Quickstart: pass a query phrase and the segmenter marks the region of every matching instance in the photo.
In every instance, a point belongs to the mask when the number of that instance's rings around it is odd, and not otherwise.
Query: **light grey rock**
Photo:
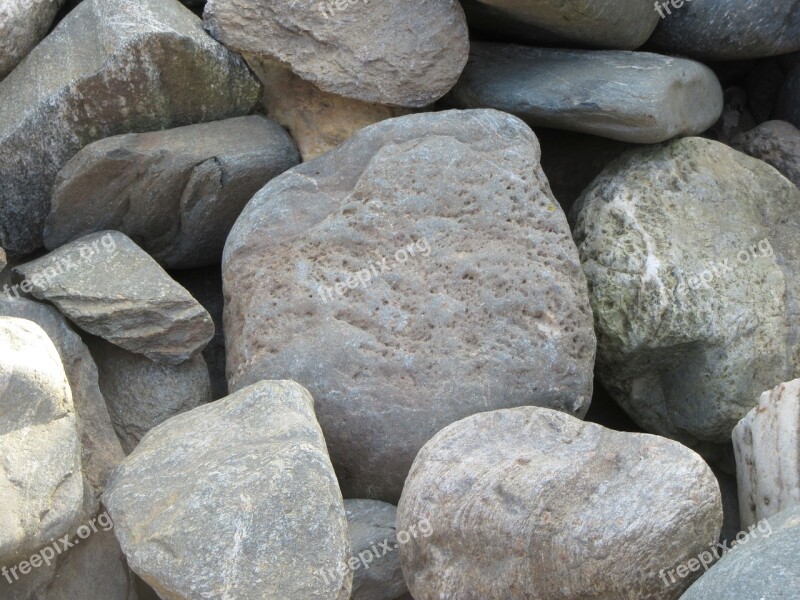
[[[51,250],[84,235],[103,230],[118,230],[127,235],[166,268],[189,268],[219,263],[227,235],[245,204],[271,179],[299,162],[299,153],[287,132],[277,124],[261,116],[249,116],[149,133],[117,136],[97,141],[82,149],[59,173],[54,186],[51,209],[44,228],[44,245]]]
[[[161,364],[108,343],[98,337],[90,341],[90,348],[98,368],[100,388],[108,406],[109,415],[125,452],[129,454],[150,429],[176,415],[188,411],[212,400],[208,369],[203,356],[199,354],[178,365]]]
[[[522,407],[474,415],[446,427],[425,445],[413,463],[398,509],[397,532],[423,528],[431,535],[411,535],[399,548],[402,566],[409,589],[415,599],[506,600],[545,598],[549,600],[641,598],[667,600],[678,598],[698,573],[665,590],[658,570],[690,560],[716,541],[722,524],[722,505],[716,478],[701,457],[677,442],[646,434],[618,432],[545,408]]]
[[[51,188],[59,171],[81,148],[98,139],[129,132],[155,130],[249,114],[259,101],[260,85],[241,58],[229,52],[204,32],[201,21],[176,0],[84,0],[56,27],[0,85],[0,209],[0,245],[17,257],[41,247],[44,222],[49,210]]]
[[[324,91],[367,102],[399,106],[424,107],[442,96],[453,86],[467,59],[469,44],[467,26],[462,8],[457,0],[384,0],[376,3],[365,0],[296,0],[290,3],[274,0],[209,0],[205,7],[204,20],[210,34],[231,49],[240,53],[278,62]]]
[[[742,536],[739,543],[722,557],[718,562],[686,591],[680,600],[794,600],[800,589],[800,507],[794,507],[758,524],[746,537]]]
[[[738,421],[751,409],[762,390],[800,375],[800,324],[795,317],[800,299],[800,248],[795,237],[800,223],[800,190],[771,167],[715,141],[687,137],[662,146],[632,151],[610,165],[593,183],[576,204],[574,233],[588,281],[598,340],[597,375],[603,385],[643,429],[698,447],[702,442],[730,447],[730,433]],[[714,447],[701,450],[710,457]]]
[[[787,121],[794,125],[795,127],[800,128],[800,62],[790,72],[780,93],[775,111],[776,118]]]
[[[469,62],[457,84],[446,99],[459,108],[494,108],[515,114],[532,126],[549,127],[597,135],[617,140],[640,143],[657,143],[677,136],[698,134],[713,125],[721,114],[723,103],[722,89],[714,73],[706,66],[689,60],[638,52],[547,49],[504,44],[473,42]]]
[[[351,573],[325,575],[349,558],[349,540],[343,502],[308,391],[291,381],[263,381],[221,400],[174,417],[150,431],[115,473],[103,499],[115,523],[115,531],[131,567],[165,600],[190,600],[230,598],[245,600],[347,600],[351,587]]]
[[[741,523],[744,528],[793,506],[800,506],[800,379],[796,379],[761,394],[758,404],[735,427],[732,435],[736,459]]]
[[[4,0],[0,5],[0,80],[10,73],[19,62],[44,38],[64,0]]]
[[[707,61],[741,60],[766,57],[789,53],[800,49],[800,13],[796,0],[685,0],[678,9],[669,4],[669,12],[662,7],[663,17],[649,41],[648,46],[664,53],[686,55]]]
[[[366,127],[338,148],[274,179],[247,205],[228,238],[223,259],[228,380],[233,391],[267,377],[291,378],[310,389],[345,496],[396,501],[415,454],[434,433],[451,422],[486,409],[537,404],[584,416],[591,398],[595,342],[584,280],[565,217],[554,198],[539,165],[539,146],[529,127],[511,115],[489,110],[418,113]]]
[[[21,280],[19,289],[54,304],[63,314],[82,329],[130,351],[142,354],[155,361],[167,364],[180,364],[204,348],[214,334],[213,321],[205,309],[183,288],[179,285],[146,253],[123,234],[115,231],[101,231],[78,239],[34,261],[15,267],[14,272]]]
[[[800,188],[800,130],[785,121],[768,121],[734,139],[733,147],[749,155],[764,161],[773,166],[796,185]]]
[[[356,559],[353,574],[353,582],[351,600],[395,600],[407,592],[397,550],[396,507],[390,504],[375,500],[349,499],[344,501],[351,543],[351,556]]]
[[[69,533],[82,514],[84,489],[80,461],[80,448],[70,387],[57,351],[43,330],[33,322],[3,316],[0,320],[0,456],[4,457],[0,488],[0,564],[10,563],[13,559],[25,557],[54,538]]]

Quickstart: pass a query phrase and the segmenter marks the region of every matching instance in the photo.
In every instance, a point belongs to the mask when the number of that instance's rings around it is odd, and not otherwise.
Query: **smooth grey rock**
[[[203,356],[199,354],[178,365],[169,365],[157,363],[141,355],[132,353],[95,337],[90,343],[90,348],[98,368],[100,388],[107,403],[110,417],[125,452],[129,455],[149,430],[177,414],[183,413],[212,400],[208,369]]]
[[[550,600],[643,598],[676,599],[691,582],[691,577],[665,591],[658,569],[691,560],[717,539],[723,521],[720,492],[713,473],[700,456],[676,442],[647,434],[618,432],[545,408],[522,407],[472,415],[443,429],[424,446],[413,463],[398,509],[397,531],[406,531],[422,522],[431,535],[412,535],[399,548],[403,571],[412,596],[417,600],[448,598],[492,600],[543,598]]]
[[[721,61],[760,58],[789,53],[800,49],[800,13],[796,0],[686,0],[679,9],[670,4],[671,15],[664,9],[664,14],[647,45],[664,53],[686,55],[707,61]]]
[[[103,499],[115,523],[115,532],[132,568],[165,600],[222,599],[347,600],[351,587],[350,572],[325,576],[325,572],[349,559],[349,539],[343,503],[321,431],[314,416],[313,399],[305,389],[291,381],[263,381],[220,400],[175,417],[151,430],[115,473]]]
[[[628,142],[657,143],[678,136],[699,134],[715,123],[722,111],[722,89],[713,71],[699,63],[684,59],[637,52],[548,49],[504,44],[473,42],[469,62],[457,84],[447,98],[448,102],[460,108],[493,108],[514,114],[533,126],[548,127],[591,134]]]
[[[155,130],[251,113],[259,100],[260,86],[241,59],[228,51],[205,33],[200,20],[176,0],[84,0],[56,27],[0,85],[0,203],[0,244],[11,254],[19,256],[41,247],[44,221],[49,211],[51,188],[59,171],[81,148],[98,139],[129,132]]]
[[[376,3],[365,0],[296,0],[290,3],[273,0],[209,0],[205,6],[204,21],[210,34],[231,49],[240,53],[278,62],[324,91],[367,102],[410,107],[423,107],[443,96],[455,83],[466,62],[469,48],[468,32],[463,11],[457,0],[384,0]]]
[[[0,5],[0,80],[10,73],[19,62],[44,38],[64,0],[4,0]]]
[[[798,64],[789,74],[780,93],[775,112],[775,118],[787,121],[800,129],[800,64]]]
[[[351,600],[395,600],[408,591],[401,570],[399,553],[397,552],[396,507],[390,504],[376,500],[346,499],[344,503],[349,529],[352,557],[356,559],[356,567],[353,571],[353,580]]]
[[[0,484],[0,565],[25,557],[58,537],[70,532],[82,515],[84,490],[80,459],[80,447],[71,392],[58,352],[43,330],[33,322],[17,318],[1,317],[0,322],[0,454],[3,458]]]
[[[800,188],[800,130],[789,123],[782,121],[768,121],[734,139],[733,146],[737,149],[749,155],[764,161],[773,166],[796,185]]]
[[[698,138],[686,138],[661,146],[632,151],[613,163],[592,183],[575,206],[576,222],[574,233],[588,282],[598,341],[597,376],[614,398],[643,429],[697,446],[702,442],[730,447],[730,433],[738,421],[751,409],[762,390],[800,375],[800,323],[796,318],[800,296],[800,246],[796,242],[800,219],[800,190],[770,166],[719,143]]]
[[[103,230],[117,230],[125,233],[166,268],[189,268],[219,263],[227,234],[245,205],[270,179],[299,163],[299,154],[287,132],[277,124],[261,116],[249,116],[142,134],[130,134],[103,139],[83,148],[59,173],[54,185],[51,210],[44,228],[44,244],[51,250],[84,235]]]
[[[229,385],[234,390],[268,377],[291,378],[310,389],[345,496],[396,501],[416,452],[436,431],[455,420],[485,409],[534,404],[584,416],[591,397],[595,342],[584,280],[565,217],[554,198],[539,165],[539,146],[529,127],[511,115],[489,110],[418,113],[366,127],[336,149],[272,180],[246,207],[229,236],[224,253],[225,324]]]
[[[741,541],[721,558],[718,562],[686,591],[680,600],[794,600],[800,589],[800,506],[782,512],[766,521],[762,521],[747,537],[742,536]]]
[[[38,259],[14,268],[15,275],[22,280],[18,288],[54,304],[63,314],[82,329],[130,351],[142,354],[155,361],[167,364],[180,364],[204,348],[214,334],[213,320],[204,308],[183,288],[179,285],[147,254],[122,233],[111,231],[101,231],[78,239]]]

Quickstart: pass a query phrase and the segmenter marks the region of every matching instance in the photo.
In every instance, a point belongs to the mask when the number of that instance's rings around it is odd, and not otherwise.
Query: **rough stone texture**
[[[649,37],[660,19],[654,9],[652,0],[623,0],[619,1],[567,2],[560,0],[462,0],[471,28],[533,44],[553,44],[570,47],[582,45],[613,49],[634,49],[642,45]]]
[[[117,136],[98,141],[82,149],[59,173],[54,186],[51,211],[47,218],[44,231],[45,247],[54,249],[81,236],[101,230],[117,230],[125,233],[160,263],[169,268],[189,268],[219,263],[227,235],[245,204],[271,179],[300,162],[297,150],[286,130],[262,116],[248,116],[150,133]]]
[[[360,560],[360,565],[353,572],[353,580],[351,600],[395,600],[408,591],[407,590],[400,564],[400,557],[397,551],[396,522],[397,508],[390,504],[375,500],[349,499],[344,501],[350,536],[352,556]]]
[[[769,518],[789,507],[800,505],[800,379],[795,379],[762,394],[757,405],[734,428],[732,436],[736,457],[740,512],[742,527],[747,527],[765,518]]]
[[[665,590],[658,571],[695,557],[717,538],[722,522],[721,498],[715,477],[701,457],[676,442],[646,434],[617,432],[549,409],[522,407],[477,414],[446,427],[424,446],[413,464],[398,509],[398,532],[427,519],[431,536],[414,535],[399,548],[405,578],[414,599],[505,600],[536,598],[617,600],[624,598],[671,600],[678,598],[692,577]]]
[[[80,446],[70,388],[57,351],[43,330],[33,322],[3,316],[0,320],[0,454],[3,458],[0,485],[0,564],[5,564],[29,554],[47,544],[51,539],[68,533],[81,517],[84,491],[80,460]]]
[[[714,73],[706,66],[689,60],[638,52],[547,49],[504,44],[473,42],[469,62],[457,84],[446,100],[459,108],[493,108],[514,114],[533,126],[549,127],[592,134],[623,141],[641,143],[657,143],[677,136],[698,134],[714,124],[721,114],[723,103],[722,89]]]
[[[789,123],[782,121],[769,121],[734,139],[733,143],[734,147],[773,166],[800,188],[800,130]]]
[[[264,85],[264,95],[263,102],[268,116],[287,128],[297,144],[304,161],[310,160],[330,150],[348,139],[358,130],[383,120],[408,114],[408,109],[364,102],[325,92],[286,69],[268,61],[246,56],[248,62]]]
[[[110,417],[125,452],[129,454],[149,430],[177,414],[183,413],[212,400],[208,369],[203,356],[199,354],[179,365],[167,365],[154,362],[144,356],[129,352],[106,342],[99,338],[94,338],[89,345],[98,368],[100,387],[107,404]]]
[[[0,80],[10,73],[14,68],[46,35],[58,11],[64,0],[4,0],[0,6]]]
[[[204,19],[210,34],[228,47],[240,53],[277,61],[324,91],[365,102],[422,108],[443,96],[455,83],[467,59],[469,44],[466,20],[458,0],[385,0],[378,2],[356,0],[327,2],[323,0],[296,0],[292,2],[273,0],[209,0],[205,8]]]
[[[632,151],[608,167],[586,191],[576,205],[575,237],[588,281],[598,340],[597,376],[615,399],[643,429],[685,442],[711,457],[712,447],[700,449],[701,441],[730,447],[731,429],[751,409],[762,390],[800,375],[800,253],[796,235],[800,222],[800,190],[768,165],[717,142],[689,137],[663,146]]]
[[[782,120],[788,121],[796,127],[800,129],[800,63],[789,73],[779,96],[775,112],[775,117]]]
[[[5,251],[3,248],[0,248],[0,271],[2,271],[5,267],[7,263],[7,259]]]
[[[671,14],[662,19],[647,44],[659,52],[692,56],[702,60],[739,60],[766,57],[789,53],[800,49],[800,11],[796,0],[687,0],[680,9],[672,8]]]
[[[23,280],[18,289],[32,293],[34,297],[54,303],[63,314],[82,329],[130,351],[143,354],[152,360],[169,364],[179,364],[200,351],[214,335],[213,321],[205,309],[183,288],[179,285],[148,255],[121,232],[101,231],[81,238],[63,246],[41,258],[14,268],[15,275]]]
[[[726,554],[707,572],[687,590],[680,600],[794,600],[800,587],[800,507],[795,507],[782,512],[762,523],[743,541]]]
[[[531,130],[513,115],[480,109],[411,115],[370,126],[336,149],[271,181],[246,207],[229,236],[223,259],[229,385],[233,390],[268,377],[290,378],[309,388],[317,403],[317,411],[345,496],[396,501],[415,454],[433,434],[447,424],[485,409],[534,404],[584,416],[591,396],[595,342],[585,283],[564,215],[553,198],[539,164],[539,147]]]
[[[321,431],[314,416],[313,399],[305,389],[291,381],[263,381],[218,401],[177,416],[151,430],[115,473],[103,499],[115,523],[115,532],[132,568],[165,600],[190,600],[230,598],[245,600],[281,599],[286,600],[347,600],[351,587],[351,573],[325,578],[323,569],[335,568],[349,558],[348,532],[343,503]]]
[[[0,85],[0,196],[0,243],[10,254],[21,255],[41,246],[44,221],[49,209],[51,188],[60,168],[86,144],[117,134],[161,129],[250,113],[259,100],[260,87],[242,59],[229,52],[205,33],[200,20],[175,0],[83,0],[58,26]]]

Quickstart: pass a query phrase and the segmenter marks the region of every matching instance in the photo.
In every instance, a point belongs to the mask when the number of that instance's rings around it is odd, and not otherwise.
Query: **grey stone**
[[[1,317],[0,325],[0,456],[4,457],[0,487],[0,565],[27,555],[70,531],[82,515],[84,490],[80,460],[80,445],[70,387],[57,351],[43,330],[33,322],[17,318]]]
[[[642,598],[666,600],[677,599],[699,572],[665,590],[659,571],[694,558],[716,540],[722,524],[722,505],[716,478],[701,457],[679,443],[657,436],[615,431],[545,408],[522,407],[472,415],[445,428],[423,447],[413,464],[398,509],[397,531],[408,531],[422,524],[429,535],[412,535],[399,548],[405,580],[414,599],[505,600],[544,598],[549,600]]]
[[[788,121],[796,127],[800,129],[800,64],[798,64],[789,74],[780,93],[775,111],[775,117],[782,120]]]
[[[157,363],[141,355],[132,353],[106,342],[98,337],[90,341],[90,348],[98,368],[100,388],[106,401],[110,417],[125,452],[130,454],[148,430],[174,416],[211,401],[211,389],[208,370],[204,357],[199,354],[178,365],[169,365]]]
[[[44,38],[64,0],[5,0],[0,6],[0,80],[10,73],[19,62]]]
[[[203,18],[210,34],[228,47],[240,53],[277,61],[324,91],[367,102],[410,107],[426,106],[441,97],[453,86],[467,59],[469,44],[467,27],[463,11],[457,0],[386,0],[379,2],[364,0],[296,0],[290,3],[273,0],[208,0]]]
[[[131,567],[165,600],[189,600],[231,598],[246,600],[347,600],[351,587],[351,573],[326,575],[349,558],[348,532],[343,503],[321,431],[314,416],[313,399],[305,389],[291,381],[264,381],[222,399],[177,416],[152,429],[115,473],[103,499],[115,523],[115,531]]]
[[[1,271],[6,267],[7,263],[7,259],[5,251],[3,248],[0,248],[0,271]]]
[[[548,49],[502,44],[473,42],[469,62],[457,84],[446,100],[459,108],[494,108],[515,114],[532,126],[549,127],[597,135],[617,140],[640,143],[657,143],[677,136],[697,134],[709,128],[720,116],[723,104],[722,90],[716,76],[708,67],[690,60],[637,52]]]
[[[38,259],[14,268],[16,276],[23,279],[18,288],[33,294],[36,298],[51,302],[68,318],[82,329],[130,351],[142,354],[155,361],[170,364],[180,364],[204,348],[214,334],[213,320],[204,308],[183,288],[174,281],[154,260],[123,234],[115,231],[101,231],[78,239]]]
[[[97,141],[82,149],[59,173],[54,185],[51,210],[45,223],[44,244],[51,250],[84,235],[103,230],[118,230],[127,235],[164,266],[170,268],[189,268],[218,263],[229,231],[247,201],[273,177],[299,163],[299,155],[293,141],[282,127],[261,116],[249,116],[183,127],[166,131],[118,136]]]
[[[782,512],[768,520],[763,521],[726,554],[707,572],[686,591],[680,600],[795,600],[800,589],[800,506]]]
[[[20,256],[41,246],[44,221],[49,209],[51,188],[58,172],[73,155],[91,142],[117,134],[160,129],[248,114],[258,104],[260,85],[241,60],[205,34],[200,20],[176,0],[84,0],[56,27],[0,85],[0,198],[0,244],[11,254]]]
[[[676,9],[670,5],[671,15],[663,10],[664,15],[649,41],[648,46],[665,53],[686,55],[707,61],[720,61],[750,59],[786,54],[800,49],[800,14],[796,0],[686,0],[682,7]]]
[[[800,130],[789,123],[782,121],[768,121],[734,139],[733,146],[744,153],[769,163],[800,188]]]
[[[768,165],[711,140],[687,138],[661,146],[632,151],[610,165],[590,186],[575,206],[576,222],[574,233],[589,286],[598,340],[597,376],[616,401],[647,431],[671,437],[699,449],[702,443],[730,446],[730,433],[739,420],[751,409],[762,390],[800,375],[800,323],[796,318],[800,296],[800,247],[795,240],[800,221],[800,190]],[[705,455],[714,447],[701,449]]]
[[[416,452],[437,430],[458,419],[487,409],[534,404],[584,416],[591,397],[595,342],[585,284],[565,216],[553,198],[539,164],[539,146],[528,126],[511,115],[485,109],[417,114],[384,121],[364,129],[337,148],[272,180],[246,207],[229,236],[224,253],[225,323],[229,384],[234,390],[268,377],[290,378],[307,387],[317,401],[317,411],[345,496],[396,501]]]
[[[357,559],[357,566],[353,571],[353,580],[351,600],[395,600],[407,591],[400,564],[400,558],[397,550],[396,507],[390,504],[375,500],[347,499],[344,503],[349,529],[352,557]]]

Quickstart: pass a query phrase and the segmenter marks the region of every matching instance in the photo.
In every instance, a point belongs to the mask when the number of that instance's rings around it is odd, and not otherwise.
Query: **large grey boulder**
[[[423,113],[384,121],[364,129],[336,149],[275,178],[249,202],[227,240],[223,261],[229,385],[234,390],[268,377],[292,378],[308,388],[317,402],[317,411],[345,496],[396,501],[415,454],[434,433],[451,422],[485,409],[534,404],[584,416],[591,398],[595,342],[584,280],[565,216],[553,198],[539,164],[540,151],[535,136],[525,124],[511,115],[489,110]]]
[[[177,416],[151,430],[113,476],[103,500],[115,523],[115,531],[131,567],[165,600],[235,598],[243,600],[348,600],[351,586],[351,573],[337,568],[349,558],[348,532],[343,503],[321,431],[314,416],[313,399],[305,389],[291,381],[264,381],[218,401]]]
[[[734,138],[732,146],[749,155],[764,161],[773,166],[796,185],[800,188],[800,131],[791,124],[784,121],[768,121],[749,131]]]
[[[18,289],[54,304],[61,312],[82,329],[130,351],[145,355],[152,360],[169,364],[179,364],[202,350],[214,334],[213,321],[205,309],[183,288],[179,285],[146,253],[123,234],[115,231],[101,231],[75,240],[40,258],[14,268],[14,272],[19,279]]]
[[[273,0],[208,0],[203,18],[211,35],[231,49],[246,55],[278,62],[324,91],[367,102],[410,107],[426,106],[444,95],[456,81],[467,59],[469,44],[465,17],[458,0],[384,0],[380,2],[353,0],[296,0],[292,2]]]
[[[607,167],[576,203],[574,233],[587,279],[598,338],[597,376],[615,399],[642,428],[698,447],[700,443],[720,444],[729,449],[731,431],[764,390],[800,375],[800,323],[795,317],[800,296],[800,246],[796,243],[800,217],[800,190],[770,166],[717,142],[698,138],[687,138],[662,146],[631,151]]]
[[[493,108],[514,114],[535,127],[548,127],[597,135],[617,140],[640,143],[657,143],[677,136],[698,134],[714,124],[722,113],[723,95],[719,81],[709,68],[695,61],[639,52],[548,49],[504,44],[473,42],[469,62],[457,84],[447,98],[450,103],[461,108]]]
[[[44,38],[64,0],[4,0],[0,5],[0,80],[10,73],[19,62]]]
[[[44,228],[44,245],[51,250],[86,234],[104,230],[122,231],[167,268],[189,268],[218,263],[229,231],[245,204],[271,179],[300,162],[297,150],[286,130],[262,116],[249,116],[143,134],[130,134],[103,139],[83,148],[59,173],[54,185],[51,210]]]
[[[84,488],[81,469],[80,446],[70,388],[59,355],[43,330],[31,321],[3,316],[0,320],[0,454],[3,458],[3,468],[0,477],[0,503],[3,507],[0,517],[0,564],[9,564],[15,559],[20,559],[50,542],[54,538],[70,533],[82,516]]]
[[[722,504],[716,479],[702,458],[684,446],[658,436],[614,431],[546,408],[522,407],[474,415],[446,427],[425,445],[413,463],[398,509],[398,531],[423,531],[423,535],[411,533],[399,548],[403,570],[410,592],[416,600],[460,599],[505,600],[544,598],[550,600],[644,598],[676,600],[698,573],[665,590],[659,571],[694,558],[716,541],[722,524]]]
[[[91,142],[117,134],[148,131],[248,114],[257,104],[261,87],[241,59],[225,49],[204,32],[201,21],[176,0],[84,0],[58,26],[0,85],[0,229],[0,244],[12,255],[22,255],[41,246],[44,221],[50,206],[50,192],[57,174],[72,156]]]

